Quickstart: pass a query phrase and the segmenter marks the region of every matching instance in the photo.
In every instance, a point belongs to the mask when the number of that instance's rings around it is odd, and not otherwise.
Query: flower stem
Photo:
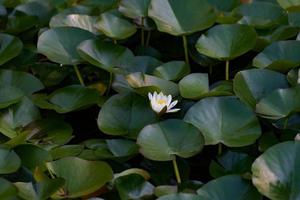
[[[113,39],[114,44],[117,44],[117,40],[115,39]]]
[[[225,79],[228,80],[229,80],[229,61],[226,61],[226,72]]]
[[[176,157],[174,157],[174,159],[172,161],[173,165],[176,178],[178,184],[182,183],[181,182],[180,174],[178,168],[177,162],[176,161]]]
[[[74,69],[76,73],[77,77],[79,81],[82,86],[85,86],[85,84],[81,74],[79,70],[77,65],[74,65]]]
[[[143,16],[141,19],[141,45],[144,46],[145,44],[145,39],[144,26],[144,22],[145,18]]]
[[[113,74],[114,73],[110,72],[109,77],[109,81],[106,92],[107,97],[110,91],[111,86],[113,81]]]
[[[287,117],[284,122],[284,127],[282,128],[287,129],[288,128],[288,124],[289,118]]]
[[[184,51],[186,64],[189,66],[189,59],[188,48],[187,39],[185,35],[182,36],[183,40]]]
[[[151,31],[148,31],[146,42],[145,46],[149,46],[150,42],[151,35]]]
[[[222,143],[219,143],[218,146],[218,154],[219,156],[222,155]]]

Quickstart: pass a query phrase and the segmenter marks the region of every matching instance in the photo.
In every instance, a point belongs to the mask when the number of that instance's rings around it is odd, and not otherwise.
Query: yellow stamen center
[[[160,105],[165,104],[168,102],[165,100],[161,99],[156,102]]]

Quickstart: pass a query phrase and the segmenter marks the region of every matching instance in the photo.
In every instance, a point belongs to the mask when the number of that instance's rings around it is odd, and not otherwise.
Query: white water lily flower
[[[181,109],[175,108],[173,110],[173,107],[179,102],[176,100],[172,102],[172,96],[170,95],[164,95],[161,91],[159,94],[156,92],[152,93],[154,94],[148,93],[148,95],[151,105],[152,109],[157,113],[159,114],[168,113],[173,113],[178,111]],[[162,112],[164,113],[161,113]]]

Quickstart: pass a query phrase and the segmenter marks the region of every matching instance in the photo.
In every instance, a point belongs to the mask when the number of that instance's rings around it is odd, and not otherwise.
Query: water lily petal
[[[173,108],[178,102],[178,100],[173,101],[169,106],[169,109]]]
[[[168,113],[174,113],[179,111],[181,109],[175,108],[177,109],[172,109],[165,111]]]

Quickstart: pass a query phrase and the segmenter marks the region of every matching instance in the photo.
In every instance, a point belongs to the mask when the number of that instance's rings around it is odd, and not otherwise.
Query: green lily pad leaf
[[[120,177],[129,175],[134,174],[140,175],[142,177],[146,180],[149,180],[151,178],[150,174],[146,171],[142,169],[136,168],[132,168],[128,169],[116,174],[114,174],[114,179],[116,179]]]
[[[300,11],[300,4],[299,0],[287,0],[289,1],[283,0],[277,0],[277,1],[281,7],[288,11]]]
[[[60,64],[71,65],[75,65],[81,63],[82,61],[76,50],[77,47],[82,41],[95,38],[95,35],[88,31],[79,28],[71,27],[55,27],[57,28],[50,29],[44,32],[40,35],[38,39],[37,48],[38,52],[48,57],[48,59],[52,61]]]
[[[36,105],[43,109],[52,109],[59,113],[65,113],[73,111],[90,106],[91,105],[96,104],[100,101],[101,97],[99,92],[97,90],[89,88],[79,85],[71,85],[59,89],[55,91],[48,96],[44,95],[35,95],[34,97],[34,101]]]
[[[300,12],[290,12],[289,11],[288,16],[289,25],[299,27],[300,25]]]
[[[29,30],[32,28],[34,28],[35,25],[39,25],[39,18],[36,16],[31,16],[24,13],[20,11],[15,10],[10,14],[8,15],[7,19],[6,28],[5,32],[16,35]]]
[[[24,127],[30,123],[40,118],[40,113],[38,109],[32,102],[29,98],[25,97],[20,101],[20,102],[9,107],[5,109],[0,112],[0,133],[1,133],[10,138],[14,138],[19,133],[19,129]]]
[[[187,158],[191,157],[195,155],[201,151],[204,145],[204,139],[202,135],[198,129],[192,125],[180,120],[176,119],[170,119],[165,121],[154,124],[151,124],[143,128],[139,134],[137,139],[137,143],[140,147],[140,151],[146,158],[157,161],[169,161],[175,159],[176,155],[183,158]]]
[[[240,176],[234,175],[227,175],[229,176],[224,176],[220,178],[212,180],[200,188],[197,192],[199,199],[204,200],[230,200],[234,199],[245,200],[251,199],[252,200],[262,200],[262,197],[258,192],[255,187],[251,186],[253,185],[247,181],[242,179]]]
[[[10,200],[17,199],[17,197],[16,197],[18,192],[16,187],[10,182],[5,179],[1,178],[0,179],[0,186],[1,184],[0,193],[0,199],[6,200]]]
[[[259,29],[265,29],[275,27],[279,25],[286,20],[286,15],[284,10],[279,6],[275,4],[267,2],[254,2],[247,4],[243,4],[236,9],[235,8],[235,13],[239,15],[243,16],[239,23],[249,25]]]
[[[30,66],[32,70],[34,75],[40,80],[41,80],[43,84],[47,87],[55,86],[61,83],[66,77],[72,73],[73,73],[72,68],[66,67],[62,67],[59,65],[54,63],[50,63],[42,62],[44,63],[39,63],[33,64]]]
[[[24,92],[24,94],[29,95],[40,90],[44,88],[44,87],[40,80],[39,80],[35,77],[32,75],[28,73],[18,71],[6,70],[0,70],[0,85],[3,86],[7,87],[9,86],[17,88]]]
[[[107,134],[112,135],[121,135],[126,136],[131,138],[135,138],[141,129],[148,124],[157,122],[157,117],[150,107],[148,99],[144,98],[133,93],[129,93],[127,94],[119,94],[115,95],[105,102],[101,109],[99,113],[98,120],[98,126],[101,131]]]
[[[202,199],[197,196],[198,195],[183,193],[180,193],[176,194],[171,194],[162,196],[157,199],[158,200],[200,200]]]
[[[210,57],[215,58],[222,60],[230,60],[235,58],[253,49],[256,43],[256,38],[257,36],[255,30],[251,27],[246,25],[236,24],[232,24],[230,25],[217,25],[210,29],[204,34],[202,34],[196,44],[197,51],[205,55]]]
[[[0,148],[0,174],[9,174],[17,171],[21,166],[21,161],[18,155],[12,150],[11,150]]]
[[[290,39],[295,37],[298,33],[298,28],[294,26],[284,25],[282,25],[274,29],[261,30],[257,30],[258,36],[257,43],[255,49],[255,50],[259,52],[263,50],[265,48],[272,43],[276,41],[280,41]]]
[[[129,57],[129,59],[126,64],[125,62],[123,68],[124,68],[126,72],[131,73],[136,72],[140,72],[148,74],[152,74],[154,70],[158,67],[163,64],[162,62],[153,57],[147,56],[135,56],[133,59]]]
[[[173,96],[177,96],[179,92],[179,89],[177,84],[173,82],[158,78],[157,77],[138,72],[134,73],[133,73],[126,76],[126,79],[128,83],[131,87],[135,89],[136,92],[143,95],[147,95],[149,91],[150,92],[154,92],[155,91],[160,92],[160,91],[164,93],[165,94],[170,94]]]
[[[233,174],[242,175],[246,173],[251,171],[251,167],[253,160],[251,157],[246,154],[237,152],[227,151],[226,153],[221,156],[217,157],[216,161],[214,160],[210,163],[209,170],[211,175],[215,178],[217,178],[226,175]]]
[[[90,194],[101,188],[102,186],[113,178],[113,173],[109,165],[104,162],[100,161],[89,161],[74,157],[67,157],[59,160],[47,163],[47,167],[52,173],[58,177],[65,179],[66,183],[64,191],[64,194],[60,193],[55,194],[55,198],[74,198],[79,197]]]
[[[216,19],[216,15],[212,6],[205,0],[189,0],[188,5],[186,2],[179,0],[168,0],[164,1],[156,0],[152,0],[150,4],[149,11],[149,15],[155,22],[157,26],[159,31],[164,32],[177,36],[182,35],[189,34],[206,29],[213,25]]]
[[[137,174],[129,174],[131,175],[122,176],[118,178],[114,181],[114,183],[120,196],[121,200],[138,199],[142,199],[150,196],[153,195],[154,191],[154,186],[150,183],[146,181],[143,177]]]
[[[51,149],[50,152],[52,159],[55,160],[66,157],[73,157],[77,156],[84,150],[84,146],[82,145],[63,145],[65,146],[61,146]]]
[[[20,89],[13,87],[9,86],[5,86],[5,87],[0,86],[0,109],[2,109],[7,107],[18,102],[22,99],[24,95],[22,91]]]
[[[53,179],[48,179],[35,183],[29,182],[19,182],[15,183],[15,185],[18,189],[18,194],[22,199],[29,200],[45,200],[49,198],[63,186],[65,182],[63,179],[59,178]]]
[[[189,109],[184,118],[184,122],[185,121],[192,124],[198,128],[203,133],[205,140],[205,145],[211,145],[221,143],[231,147],[239,147],[249,145],[254,143],[258,139],[261,134],[261,130],[259,122],[254,112],[247,106],[241,102],[235,97],[228,96],[230,97],[210,97],[200,100]]]
[[[49,23],[50,18],[52,15],[54,10],[50,3],[47,1],[33,1],[31,2],[27,2],[19,5],[15,7],[15,11],[19,11],[24,13],[29,16],[34,16],[38,17],[40,23],[39,24],[43,25],[47,25],[48,21]]]
[[[21,50],[23,49],[23,45],[22,41],[18,38],[14,36],[7,34],[1,33],[0,36],[0,46],[1,44],[0,53],[0,65],[2,65],[13,58],[20,54]]]
[[[238,0],[229,0],[225,1],[213,0],[208,0],[208,1],[218,12],[217,11],[217,15],[218,13],[216,22],[223,24],[227,24],[236,23],[241,17],[242,16],[237,16],[232,12],[234,9],[235,8],[241,4],[242,3]]]
[[[20,157],[22,164],[22,166],[24,166],[32,171],[33,171],[38,167],[44,164],[49,161],[51,161],[51,157],[49,153],[45,150],[41,148],[34,145],[28,144],[24,145],[20,145],[14,148],[14,150],[19,157]]]
[[[233,96],[234,94],[233,89],[233,85],[231,81],[220,81],[210,86],[210,92],[205,95],[202,97],[219,96]]]
[[[101,14],[98,18],[95,25],[94,25],[96,29],[100,31],[107,36],[111,38],[119,40],[128,38],[129,37],[133,35],[137,30],[134,24],[133,24],[122,17],[121,13],[115,10],[113,10]]]
[[[233,81],[234,90],[236,95],[244,102],[248,105],[254,108],[259,100],[271,93],[273,91],[280,88],[289,88],[288,83],[285,75],[280,73],[269,70],[259,69],[249,69],[251,70],[246,70],[238,72],[235,77]]]
[[[255,67],[262,68],[266,68],[282,72],[286,72],[293,68],[294,68],[300,65],[300,59],[297,53],[298,52],[300,51],[300,41],[296,41],[292,40],[294,41],[283,41],[275,42],[270,45],[267,47],[253,59],[253,64]]]
[[[50,28],[61,27],[76,27],[81,29],[86,30],[97,35],[99,34],[99,30],[98,32],[94,26],[94,25],[96,22],[96,17],[82,14],[67,14],[61,13],[52,17],[50,22],[49,23]]]
[[[207,74],[199,73],[193,73],[186,76],[182,79],[181,79],[179,83],[179,87],[180,95],[185,98],[190,99],[198,99],[204,95],[205,94],[209,92],[209,83],[208,76]]]
[[[119,7],[119,11],[124,15],[127,17],[134,19],[140,17],[147,17],[148,15],[148,9],[150,2],[150,0],[122,0],[120,3]]]
[[[129,159],[134,155],[138,153],[138,147],[135,142],[131,141],[132,140],[120,139],[112,139],[108,140],[98,139],[92,139],[84,142],[85,147],[89,149],[93,150],[93,155],[98,159],[110,159],[123,162]],[[80,157],[84,157],[84,153],[83,152],[80,156]]]
[[[34,122],[30,124],[25,128],[24,132],[27,132],[29,137],[26,139],[33,143],[43,147],[43,148],[48,149],[57,146],[63,145],[67,143],[71,140],[72,136],[73,129],[72,128],[69,124],[58,118],[46,118]]]
[[[298,100],[300,97],[300,85],[297,86],[292,88],[282,89],[278,89],[274,91],[270,94],[264,98],[260,100],[256,106],[256,111],[261,117],[269,119],[279,119],[290,116],[291,115],[300,111],[300,103]]]
[[[179,80],[185,76],[185,75],[189,74],[190,70],[189,66],[184,62],[182,61],[170,61],[172,62],[164,63],[164,64],[159,66],[154,70],[153,75],[166,80],[175,81]]]
[[[299,157],[300,151],[300,141],[289,141],[282,143],[278,144],[270,148],[259,157],[255,161],[252,166],[252,181],[255,186],[261,194],[273,200],[279,200],[300,199],[300,180],[299,169],[300,161]]]
[[[104,42],[99,40],[87,40],[83,42],[77,47],[77,50],[80,56],[85,60],[94,65],[110,72],[112,71],[114,67],[119,67],[129,60],[134,58],[134,56],[132,52],[128,49],[124,47],[108,42]]]

